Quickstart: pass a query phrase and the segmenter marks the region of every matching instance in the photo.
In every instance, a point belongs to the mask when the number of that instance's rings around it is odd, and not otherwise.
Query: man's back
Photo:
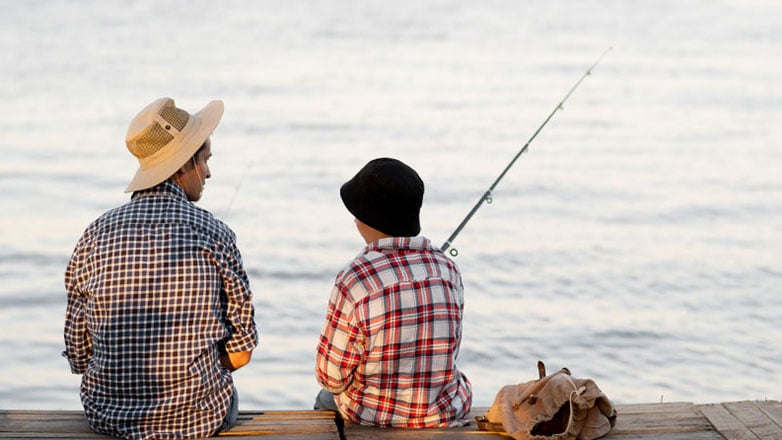
[[[181,188],[167,180],[154,188],[136,193],[130,203],[106,213],[89,227],[78,244],[66,272],[66,286],[69,298],[66,319],[66,353],[74,372],[83,374],[81,397],[90,425],[96,431],[128,438],[173,438],[209,436],[218,430],[226,416],[233,392],[231,374],[219,363],[220,345],[228,341],[230,351],[253,350],[256,340],[251,295],[233,233],[208,213],[189,202]],[[235,306],[236,312],[228,314],[228,304]]]

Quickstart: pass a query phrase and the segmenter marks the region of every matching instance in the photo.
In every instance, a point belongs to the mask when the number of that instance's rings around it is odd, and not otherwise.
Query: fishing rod
[[[440,248],[444,252],[450,248],[453,241],[477,211],[484,202],[491,204],[492,200],[492,192],[501,180],[521,155],[527,151],[530,144],[544,127],[552,118],[556,112],[563,109],[563,104],[587,76],[591,75],[591,71],[598,65],[603,58],[612,48],[608,47],[600,56],[586,71],[577,81],[533,134],[500,174],[489,188],[481,197],[454,231],[448,238]],[[457,249],[451,247],[450,254],[455,257],[458,253]]]

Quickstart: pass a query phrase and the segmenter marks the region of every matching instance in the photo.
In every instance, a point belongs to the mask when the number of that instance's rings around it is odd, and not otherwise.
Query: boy
[[[380,158],[369,162],[350,180],[341,187],[340,194],[344,204],[353,215],[359,232],[367,244],[363,251],[338,274],[329,300],[326,321],[322,330],[316,355],[316,376],[322,388],[314,408],[335,410],[354,423],[384,427],[443,427],[463,425],[470,411],[472,394],[470,382],[455,366],[461,340],[463,308],[463,285],[458,267],[425,237],[419,237],[420,227],[419,216],[424,190],[424,183],[413,169],[396,159]]]

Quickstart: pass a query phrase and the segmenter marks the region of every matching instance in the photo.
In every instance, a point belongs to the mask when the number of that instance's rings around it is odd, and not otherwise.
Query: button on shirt
[[[462,335],[463,287],[459,271],[455,264],[424,237],[397,237],[381,239],[368,245],[337,277],[329,300],[326,321],[322,330],[316,355],[316,372],[318,380],[325,389],[333,393],[341,413],[353,422],[379,426],[414,427],[441,427],[461,424],[469,414],[472,394],[470,382],[455,365]]]
[[[77,244],[65,273],[67,300],[65,328],[65,353],[73,373],[82,374],[81,397],[90,426],[95,431],[124,438],[188,438],[209,436],[217,431],[225,419],[231,399],[233,384],[231,374],[219,364],[219,351],[242,352],[251,350],[258,344],[252,296],[233,232],[223,223],[189,201],[182,189],[170,180],[153,188],[135,193],[130,202],[103,215],[89,226]]]

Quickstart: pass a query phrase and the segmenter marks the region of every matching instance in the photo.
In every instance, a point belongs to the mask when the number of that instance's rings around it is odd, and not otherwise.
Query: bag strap
[[[528,399],[530,404],[535,404],[537,400],[536,393],[540,391],[552,378],[562,374],[566,375],[576,392],[578,388],[570,377],[571,374],[568,368],[563,368],[551,375],[545,376],[545,366],[542,361],[538,361],[538,370],[540,377],[532,386],[528,387],[518,395],[513,404],[513,409],[518,409]]]

